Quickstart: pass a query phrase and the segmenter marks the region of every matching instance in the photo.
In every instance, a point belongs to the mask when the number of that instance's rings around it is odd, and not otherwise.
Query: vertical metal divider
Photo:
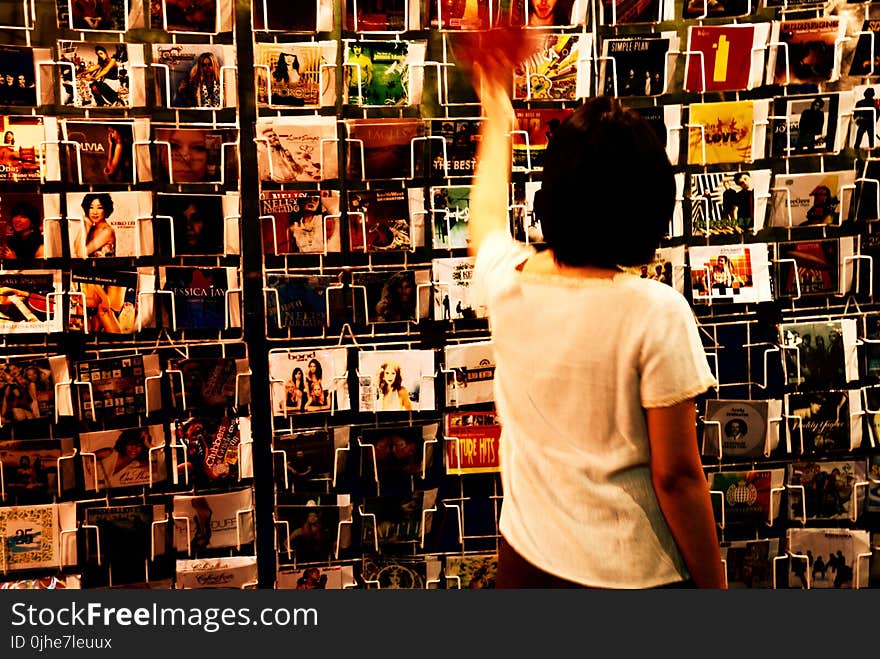
[[[270,410],[259,401],[269,401],[268,346],[265,328],[266,307],[262,290],[262,232],[259,226],[259,180],[257,164],[255,123],[257,114],[255,90],[254,50],[255,34],[253,30],[251,1],[237,1],[235,5],[234,33],[236,49],[236,61],[239,67],[238,83],[239,165],[241,231],[242,305],[242,333],[248,352],[252,374],[251,381],[251,412],[252,434],[254,438],[252,453],[258,588],[272,588],[275,579],[274,534],[273,512],[274,508],[274,484],[272,468]],[[251,231],[251,226],[256,226],[258,230]]]

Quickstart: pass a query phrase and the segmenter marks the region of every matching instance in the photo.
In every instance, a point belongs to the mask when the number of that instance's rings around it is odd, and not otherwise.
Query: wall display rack
[[[485,312],[467,297],[474,258],[467,256],[466,229],[481,115],[478,97],[456,55],[462,39],[490,26],[521,24],[543,41],[541,50],[511,71],[513,167],[508,212],[512,236],[541,248],[542,230],[533,208],[547,144],[559,124],[589,95],[615,95],[654,125],[676,170],[677,209],[656,259],[633,271],[671,284],[691,302],[719,388],[698,398],[698,431],[730,588],[874,588],[880,585],[880,381],[879,231],[880,205],[878,3],[560,0],[549,14],[529,0],[320,0],[292,3],[203,0],[182,11],[177,0],[108,0],[102,13],[70,0],[23,0],[0,9],[0,288],[0,477],[0,588],[492,588],[503,494],[497,466],[502,432],[493,405],[494,360]]]

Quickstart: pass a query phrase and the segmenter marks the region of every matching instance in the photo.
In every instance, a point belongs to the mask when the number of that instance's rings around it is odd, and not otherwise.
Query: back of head
[[[610,97],[597,97],[587,101],[562,123],[549,142],[545,157],[542,188],[535,200],[535,213],[541,221],[544,238],[559,263],[571,266],[590,265],[605,267],[637,265],[651,260],[661,239],[665,234],[674,209],[675,191],[674,173],[664,148],[650,124],[635,112],[622,107],[617,100]]]

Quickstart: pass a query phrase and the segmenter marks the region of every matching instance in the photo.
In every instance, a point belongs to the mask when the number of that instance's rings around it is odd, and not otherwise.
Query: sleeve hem
[[[717,388],[718,384],[716,379],[713,377],[705,380],[691,388],[661,397],[643,401],[642,408],[653,408],[670,407],[678,404],[695,397],[705,392],[711,388]]]

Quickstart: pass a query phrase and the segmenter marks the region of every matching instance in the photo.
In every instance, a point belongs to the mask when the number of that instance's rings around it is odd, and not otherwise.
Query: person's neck
[[[572,278],[611,279],[622,270],[617,267],[605,267],[593,265],[572,266],[558,263],[551,249],[547,249],[531,257],[524,264],[522,270],[528,273],[557,275]]]

